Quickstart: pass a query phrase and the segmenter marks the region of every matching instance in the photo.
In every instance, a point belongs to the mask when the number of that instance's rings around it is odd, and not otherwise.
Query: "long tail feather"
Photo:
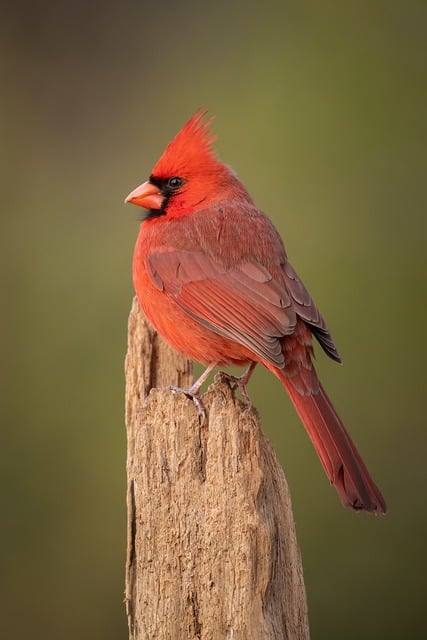
[[[318,389],[310,394],[302,394],[285,374],[283,370],[275,369],[275,373],[286,389],[298,414],[302,421],[313,444],[328,477],[337,490],[343,504],[357,510],[364,510],[378,514],[385,514],[387,509],[385,501],[381,493],[371,477],[361,457],[319,381]]]

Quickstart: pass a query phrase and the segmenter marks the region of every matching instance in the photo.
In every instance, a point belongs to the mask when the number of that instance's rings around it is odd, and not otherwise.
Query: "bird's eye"
[[[170,178],[169,178],[167,182],[167,188],[173,191],[177,190],[178,189],[183,185],[184,181],[184,180],[179,177],[175,176]]]

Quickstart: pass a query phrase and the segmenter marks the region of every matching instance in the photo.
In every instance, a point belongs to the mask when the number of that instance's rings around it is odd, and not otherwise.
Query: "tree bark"
[[[237,399],[227,383],[218,376],[203,397],[208,419],[201,423],[194,403],[184,395],[156,388],[171,385],[190,387],[192,380],[192,364],[168,346],[147,323],[134,300],[129,320],[129,338],[126,362],[126,417],[128,436],[127,474],[128,538],[126,574],[126,606],[131,640],[307,640],[309,636],[306,598],[301,564],[287,483],[271,446],[262,433],[256,409],[247,408]]]

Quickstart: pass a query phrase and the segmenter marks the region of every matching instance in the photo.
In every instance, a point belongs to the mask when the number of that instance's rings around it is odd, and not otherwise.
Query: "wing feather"
[[[341,363],[341,360],[330,333],[323,318],[313,300],[302,282],[298,277],[290,262],[285,262],[284,271],[286,285],[294,303],[297,315],[303,319],[310,327],[326,354],[336,361]]]
[[[281,338],[294,332],[298,315],[308,324],[323,348],[332,358],[339,361],[339,357],[325,323],[311,297],[290,264],[286,260],[279,272],[279,277],[254,259],[247,259],[230,268],[205,252],[164,246],[151,249],[147,259],[148,269],[154,284],[159,290],[172,297],[185,312],[215,333],[241,344],[263,359],[280,368],[286,365]]]

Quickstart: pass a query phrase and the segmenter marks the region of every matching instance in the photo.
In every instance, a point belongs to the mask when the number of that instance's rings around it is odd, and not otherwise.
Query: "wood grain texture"
[[[134,300],[129,320],[129,342],[126,362],[128,453],[128,541],[126,575],[126,604],[131,640],[253,640],[307,640],[309,636],[305,588],[287,484],[272,447],[262,433],[256,409],[247,409],[234,395],[228,384],[218,375],[203,397],[208,419],[201,425],[194,403],[183,395],[156,388],[168,385],[190,386],[192,378],[191,363],[168,347],[147,323]]]

